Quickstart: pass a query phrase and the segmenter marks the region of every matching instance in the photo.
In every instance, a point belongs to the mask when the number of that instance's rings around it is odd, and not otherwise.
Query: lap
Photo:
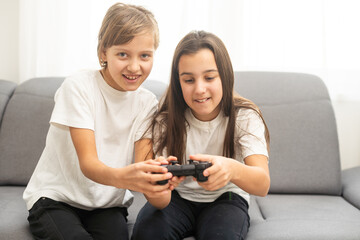
[[[177,192],[173,190],[171,202],[168,207],[158,210],[148,203],[140,211],[135,224],[133,234],[133,239],[181,239],[195,234],[196,239],[244,239],[247,233],[249,225],[248,206],[246,201],[241,197],[233,193],[225,193],[213,202],[207,203],[192,202],[181,198]],[[229,198],[229,194],[233,196]]]
[[[28,220],[30,225],[30,230],[36,239],[108,239],[110,233],[111,234],[119,235],[121,239],[127,239],[128,235],[126,221],[127,209],[119,208],[100,209],[92,211],[89,211],[78,209],[63,203],[46,198],[42,198],[37,201],[29,212]]]
[[[237,195],[233,193],[225,193],[215,201],[202,210],[197,219],[196,224],[196,239],[204,239],[208,240],[215,239],[245,239],[248,231],[249,226],[249,222],[248,207],[247,203],[244,199]],[[227,197],[230,195],[231,197]]]
[[[195,216],[192,211],[191,207],[180,197],[176,191],[173,191],[172,195],[172,199],[169,205],[165,208],[161,210],[157,209],[147,202],[144,206],[140,211],[137,218],[135,223],[133,232],[132,239],[136,240],[149,239],[182,239],[188,236],[192,235],[193,226],[195,225]]]

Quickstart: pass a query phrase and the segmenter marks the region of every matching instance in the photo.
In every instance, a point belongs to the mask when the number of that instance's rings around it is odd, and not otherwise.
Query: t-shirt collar
[[[221,110],[217,116],[217,117],[212,120],[208,121],[202,121],[196,118],[193,114],[190,108],[189,108],[185,110],[185,117],[187,121],[188,121],[190,125],[193,125],[200,128],[211,129],[216,127],[222,122],[225,117],[223,111]]]

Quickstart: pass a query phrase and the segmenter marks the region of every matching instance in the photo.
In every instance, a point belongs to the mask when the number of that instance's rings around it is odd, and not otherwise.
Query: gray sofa
[[[262,110],[270,131],[271,139],[270,165],[271,183],[270,194],[265,198],[251,196],[250,212],[251,224],[247,239],[272,239],[276,240],[287,239],[360,239],[360,167],[341,171],[336,123],[333,110],[326,87],[319,77],[305,74],[265,72],[236,72],[236,90],[242,95],[253,100]],[[0,239],[19,239],[23,240],[31,239],[27,221],[27,211],[22,198],[22,194],[43,149],[53,103],[53,95],[64,78],[35,78],[18,85],[8,81],[0,80]],[[140,193],[135,193],[135,200],[129,211],[129,228],[131,232],[139,208],[146,202]],[[143,85],[160,97],[167,86],[159,82],[148,80]]]

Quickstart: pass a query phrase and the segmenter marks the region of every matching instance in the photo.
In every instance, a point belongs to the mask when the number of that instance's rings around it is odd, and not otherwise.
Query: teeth
[[[201,103],[206,101],[208,99],[206,98],[207,99],[197,100],[197,101]]]
[[[135,77],[126,76],[126,78],[128,78],[130,80],[134,80],[138,77],[134,76]]]

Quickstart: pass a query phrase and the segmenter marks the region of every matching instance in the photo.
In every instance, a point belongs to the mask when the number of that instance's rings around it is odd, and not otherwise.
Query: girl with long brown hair
[[[220,39],[213,34],[202,31],[196,31],[188,34],[179,42],[173,58],[170,84],[165,96],[153,120],[151,130],[153,135],[154,149],[156,156],[167,157],[169,161],[176,159],[182,164],[187,164],[186,159],[202,162],[209,162],[213,165],[205,170],[203,175],[209,178],[206,182],[200,182],[191,176],[177,180],[172,178],[173,186],[177,186],[172,192],[162,197],[149,199],[149,201],[139,213],[134,229],[134,239],[180,239],[193,235],[198,239],[244,239],[247,233],[249,225],[248,206],[250,194],[262,196],[267,195],[270,184],[270,179],[268,165],[268,156],[269,134],[260,110],[253,102],[234,93],[234,75],[232,65],[226,48]],[[176,181],[180,182],[178,187]]]

